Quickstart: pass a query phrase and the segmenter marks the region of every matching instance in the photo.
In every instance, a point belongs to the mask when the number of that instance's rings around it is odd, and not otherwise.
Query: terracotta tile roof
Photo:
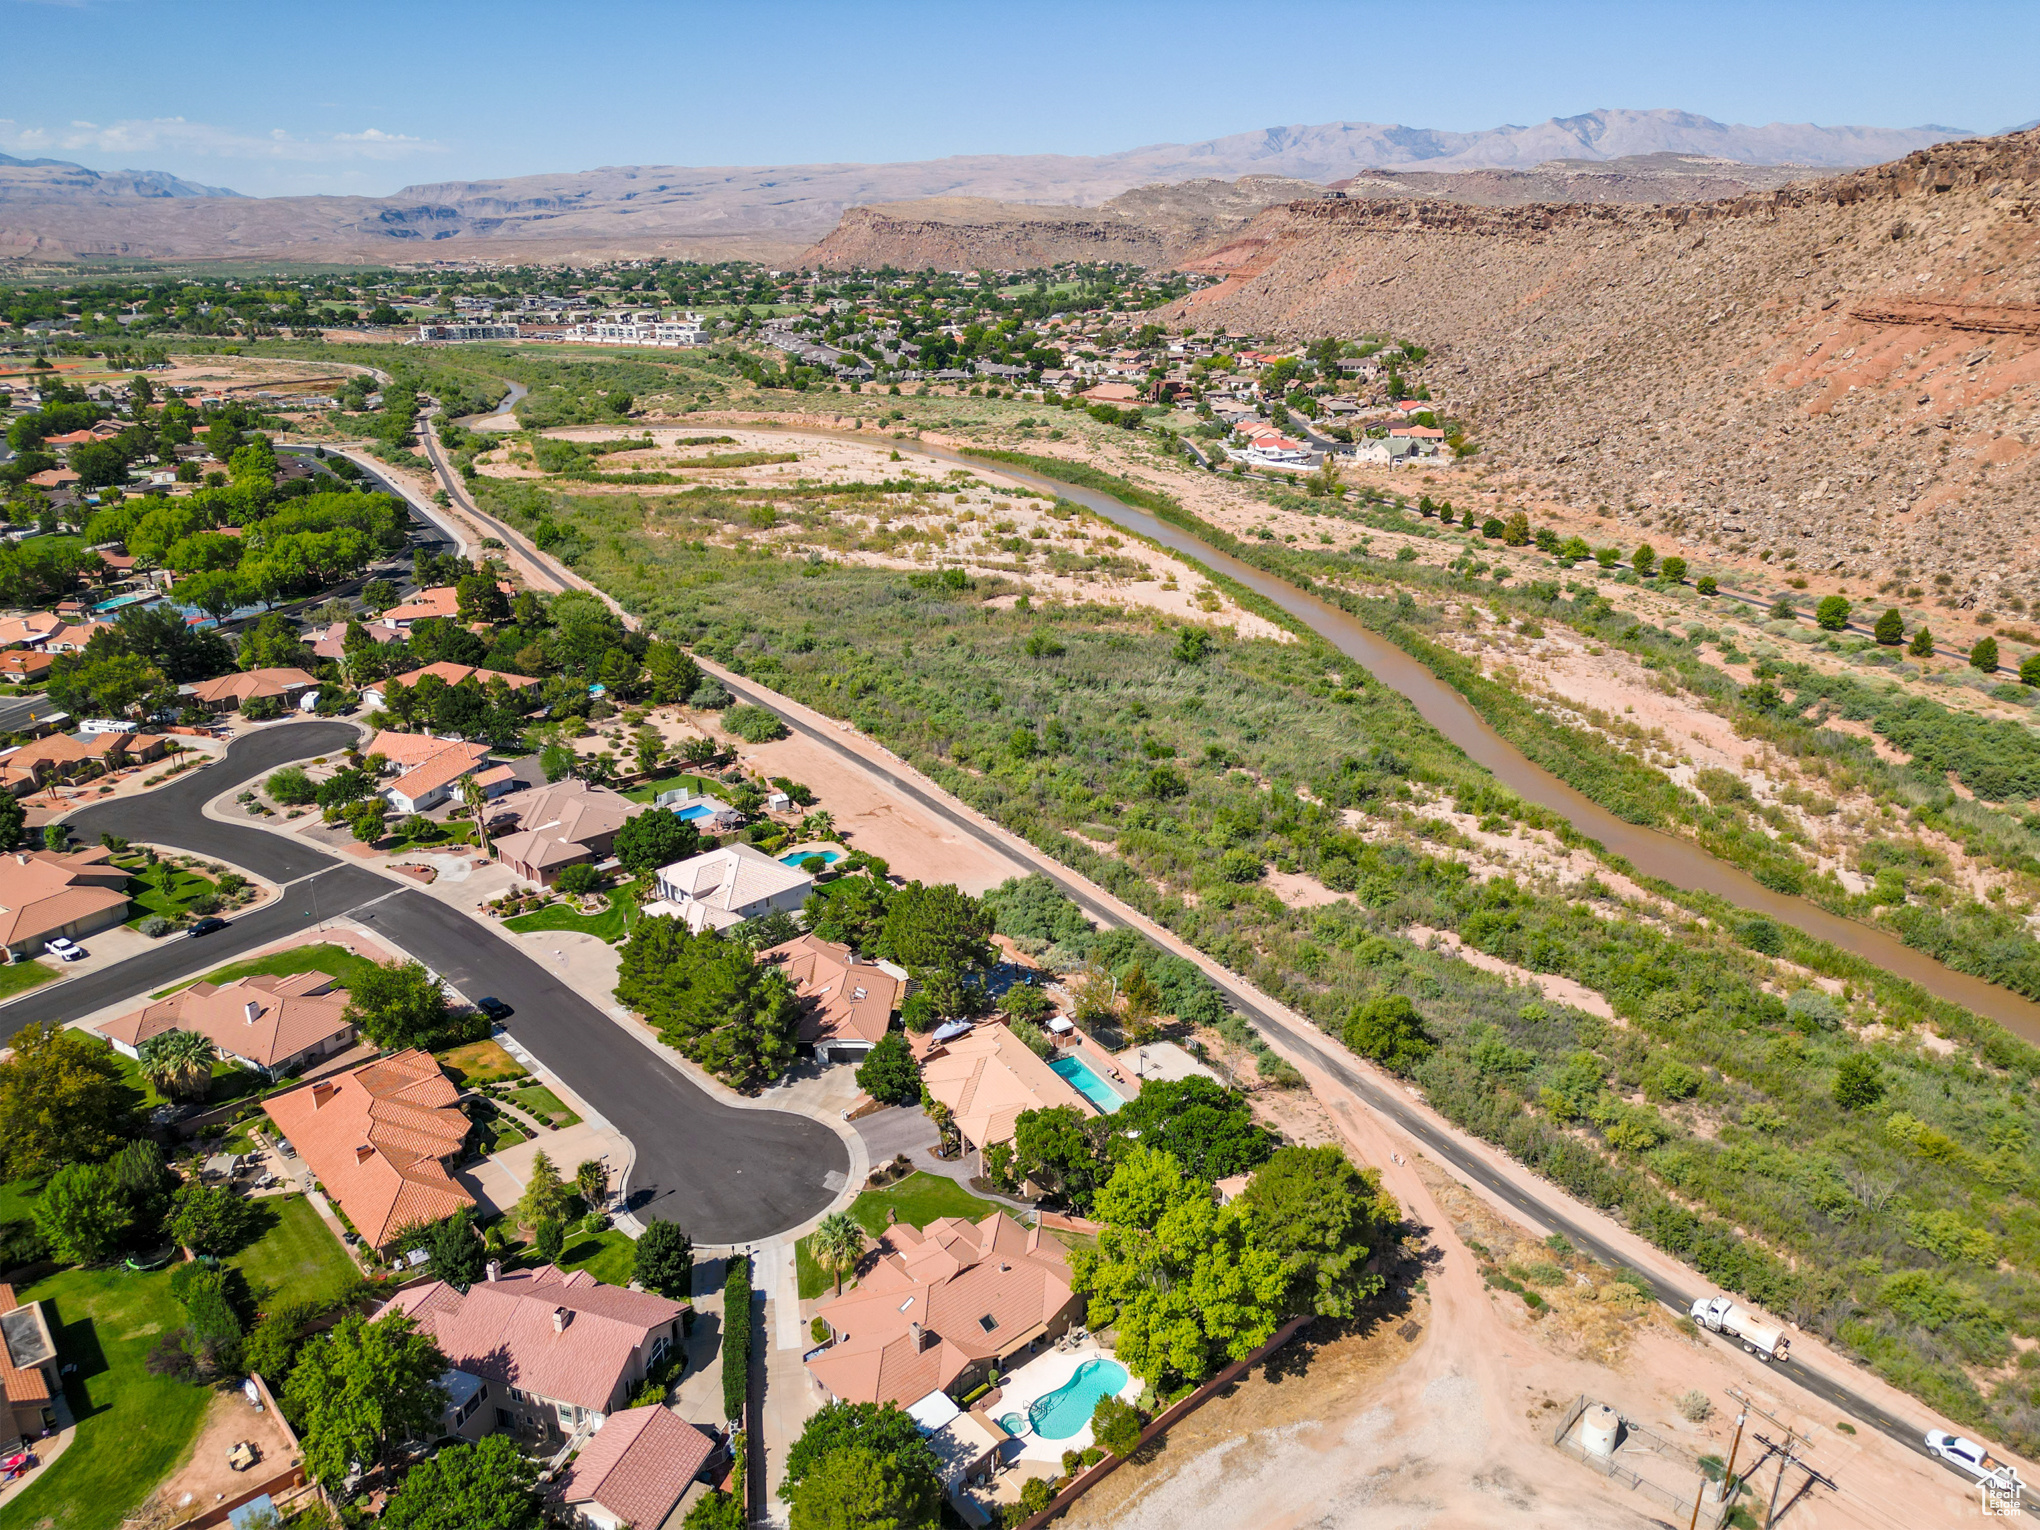
[[[303,689],[318,683],[316,677],[296,667],[272,667],[240,672],[197,683],[192,686],[192,695],[201,702],[234,701],[238,703],[257,698],[282,698],[292,690]]]
[[[559,1479],[559,1498],[566,1504],[594,1503],[625,1525],[656,1527],[666,1519],[715,1449],[715,1437],[659,1404],[621,1411],[610,1416]]]
[[[470,1124],[454,1104],[458,1092],[428,1053],[414,1048],[266,1100],[263,1108],[344,1210],[362,1237],[379,1249],[407,1223],[441,1218],[475,1201],[451,1176],[441,1161],[459,1156]]]
[[[495,679],[502,679],[513,689],[526,688],[540,684],[537,678],[441,661],[401,675],[386,683],[415,687],[420,680],[428,675],[437,677],[449,685],[457,685],[472,677],[481,685]]]
[[[47,851],[0,854],[0,947],[30,943],[82,919],[129,903],[124,888],[128,874],[109,863],[108,853],[101,847],[68,855]]]
[[[952,1384],[972,1364],[1006,1354],[1037,1337],[1076,1303],[1067,1261],[1058,1243],[995,1212],[978,1224],[957,1218],[939,1219],[920,1231],[900,1223],[885,1230],[877,1264],[854,1291],[821,1304],[819,1312],[837,1333],[837,1342],[807,1362],[814,1377],[838,1400],[909,1403]]]
[[[458,599],[456,586],[447,585],[422,589],[409,601],[386,609],[379,618],[380,623],[393,626],[399,623],[431,618],[450,618],[458,615]]]
[[[980,1148],[1010,1139],[1017,1116],[1027,1110],[1073,1105],[1085,1116],[1098,1114],[1094,1106],[1030,1050],[1005,1024],[979,1024],[968,1034],[929,1050],[922,1068],[923,1081],[930,1093],[950,1109],[965,1137]]]
[[[602,1283],[584,1271],[567,1272],[549,1266],[472,1285],[465,1295],[438,1281],[400,1291],[377,1315],[404,1310],[432,1335],[453,1367],[498,1383],[601,1412],[609,1411],[621,1387],[638,1379],[637,1351],[660,1330],[672,1330],[687,1304]]]
[[[222,986],[202,982],[134,1012],[94,1026],[100,1034],[134,1048],[173,1028],[194,1031],[210,1038],[220,1050],[270,1068],[312,1047],[351,1035],[352,1028],[343,1018],[348,1001],[347,990],[332,988],[334,980],[324,973],[310,972],[281,976],[259,975]]]
[[[23,616],[0,619],[0,646],[9,647],[41,643],[66,624],[52,612],[34,612]]]
[[[859,1040],[875,1043],[884,1036],[900,997],[900,981],[872,964],[858,962],[850,948],[809,934],[761,952],[760,961],[780,966],[804,1006],[797,1039],[809,1045],[822,1040]]]
[[[319,658],[337,660],[344,657],[348,621],[335,621],[319,632],[313,644],[313,653]],[[364,630],[374,643],[381,644],[402,641],[405,634],[394,629],[372,624],[364,625]]]
[[[21,1305],[11,1284],[0,1283],[0,1392],[9,1405],[49,1403],[53,1394],[44,1364],[56,1358],[55,1344],[40,1303]]]
[[[54,664],[53,656],[25,649],[0,651],[0,674],[17,675],[27,678],[32,678],[50,670]]]
[[[376,735],[369,748],[369,754],[380,753],[403,769],[390,789],[414,802],[430,793],[449,786],[477,769],[488,757],[487,745],[383,730]]]

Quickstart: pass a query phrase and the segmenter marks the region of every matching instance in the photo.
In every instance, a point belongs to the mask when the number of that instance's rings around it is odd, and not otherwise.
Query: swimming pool
[[[1116,1092],[1080,1057],[1067,1055],[1056,1058],[1049,1063],[1051,1070],[1070,1084],[1103,1113],[1117,1112],[1124,1103],[1123,1097]]]
[[[690,821],[696,821],[709,818],[714,816],[715,810],[704,805],[698,804],[676,810],[679,818]]]
[[[842,857],[842,853],[837,851],[813,849],[789,853],[778,857],[782,864],[799,869],[810,859],[820,859],[825,866],[832,865]]]
[[[1002,1415],[997,1422],[1008,1435],[1017,1438],[1030,1430],[1041,1439],[1055,1441],[1071,1438],[1089,1426],[1099,1398],[1117,1394],[1128,1385],[1129,1372],[1116,1361],[1097,1357],[1082,1363],[1063,1386],[1031,1402],[1025,1417],[1017,1413]]]

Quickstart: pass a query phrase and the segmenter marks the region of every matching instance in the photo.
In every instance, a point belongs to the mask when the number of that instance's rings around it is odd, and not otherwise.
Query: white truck
[[[1740,1342],[1743,1348],[1765,1362],[1787,1358],[1790,1342],[1781,1329],[1723,1295],[1698,1298],[1692,1303],[1690,1316],[1697,1324]]]

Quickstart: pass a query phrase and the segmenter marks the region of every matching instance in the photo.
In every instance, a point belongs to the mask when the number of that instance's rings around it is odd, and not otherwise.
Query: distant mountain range
[[[1190,144],[1155,145],[1101,156],[983,155],[894,164],[722,168],[630,167],[412,186],[385,198],[321,197],[248,198],[153,172],[97,172],[55,161],[0,160],[0,255],[402,261],[425,259],[581,260],[634,255],[791,259],[831,230],[848,207],[934,197],[1091,207],[1137,186],[1253,176],[1331,182],[1376,169],[1439,172],[1528,169],[1554,160],[1593,161],[1666,154],[1826,169],[1874,164],[1965,134],[1959,129],[1728,125],[1678,110],[1607,110],[1469,134],[1362,122],[1276,127]]]

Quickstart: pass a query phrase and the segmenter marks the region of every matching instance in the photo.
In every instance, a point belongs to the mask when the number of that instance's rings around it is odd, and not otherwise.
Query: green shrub
[[[775,714],[763,708],[749,705],[738,705],[729,708],[723,715],[723,726],[727,731],[749,743],[761,744],[786,737],[788,731],[782,720]]]
[[[752,1335],[750,1265],[748,1255],[732,1255],[724,1288],[722,1354],[722,1393],[725,1418],[733,1421],[745,1419],[749,1385],[750,1352]]]

